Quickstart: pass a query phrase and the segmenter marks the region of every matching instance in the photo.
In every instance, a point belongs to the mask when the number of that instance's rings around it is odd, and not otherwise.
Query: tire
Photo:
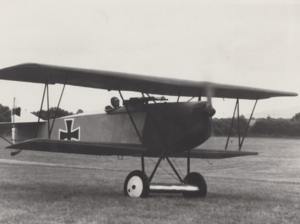
[[[139,170],[135,170],[130,173],[129,174],[126,178],[124,184],[124,188],[123,188],[125,196],[134,197],[141,197],[143,198],[148,196],[149,192],[150,186],[148,178],[145,173]]]
[[[200,191],[192,192],[184,192],[183,195],[185,197],[205,197],[207,193],[207,187],[206,182],[204,178],[201,174],[196,172],[192,172],[187,175],[184,180],[187,184],[192,185],[198,186],[199,190]]]

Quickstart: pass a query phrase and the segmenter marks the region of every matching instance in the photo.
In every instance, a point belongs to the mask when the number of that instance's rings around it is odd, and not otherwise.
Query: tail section
[[[15,106],[15,98],[13,107],[11,111],[11,122],[1,122],[0,124],[0,128],[11,128],[11,139],[13,144],[16,144],[29,139],[35,138],[35,134],[39,124],[39,126],[44,125],[45,121],[41,119],[40,120],[38,125],[38,117],[29,112],[28,110],[20,108]]]

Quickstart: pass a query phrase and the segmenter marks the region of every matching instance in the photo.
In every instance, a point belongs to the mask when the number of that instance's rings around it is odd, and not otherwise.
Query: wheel
[[[198,186],[199,190],[200,191],[192,192],[184,192],[183,195],[185,197],[205,197],[207,192],[207,187],[206,182],[204,178],[201,174],[196,172],[191,172],[193,173],[189,173],[184,179],[187,184],[192,185]]]
[[[126,178],[124,184],[124,192],[125,196],[134,197],[147,197],[149,193],[149,186],[150,186],[148,178],[145,173],[139,170],[135,170],[130,173],[129,174]]]

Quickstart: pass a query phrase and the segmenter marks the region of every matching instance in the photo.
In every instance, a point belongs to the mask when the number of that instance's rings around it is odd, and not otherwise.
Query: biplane
[[[39,64],[21,64],[0,70],[0,79],[5,80],[45,84],[40,111],[42,111],[43,104],[46,98],[49,112],[49,85],[62,84],[63,86],[57,109],[59,107],[66,85],[117,91],[122,101],[122,105],[117,97],[111,98],[111,105],[106,107],[102,113],[79,114],[65,117],[50,119],[48,114],[48,119],[42,120],[39,115],[35,120],[15,121],[1,124],[2,127],[12,127],[12,140],[11,145],[5,148],[16,149],[11,155],[15,155],[24,150],[95,155],[135,156],[141,158],[141,167],[129,173],[124,182],[124,195],[131,197],[146,197],[151,192],[180,192],[186,197],[206,197],[207,187],[204,177],[199,173],[190,171],[190,158],[209,159],[220,159],[259,154],[255,152],[241,151],[247,129],[243,136],[239,131],[237,151],[227,150],[230,134],[229,132],[225,149],[195,149],[211,137],[212,119],[216,111],[212,104],[212,97],[236,99],[232,122],[236,116],[239,122],[239,99],[256,100],[248,123],[248,127],[258,100],[274,97],[289,96],[297,96],[296,93],[220,84],[208,82],[191,81],[107,71],[74,68]],[[153,178],[163,158],[167,161],[178,178],[179,183],[173,185],[152,183]],[[185,158],[187,162],[187,175],[182,177],[173,164],[169,157],[180,158]],[[150,176],[145,175],[145,157],[155,157],[157,161]],[[131,91],[141,93],[141,97],[124,99],[122,91]],[[180,97],[189,97],[198,99],[197,101],[179,102]],[[22,116],[22,110],[13,107],[13,116]],[[177,101],[169,102],[164,96],[177,96]],[[206,101],[200,100],[206,96]],[[157,95],[162,97],[153,97]]]

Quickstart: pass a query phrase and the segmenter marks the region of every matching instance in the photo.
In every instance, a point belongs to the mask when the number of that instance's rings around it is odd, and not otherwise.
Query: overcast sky
[[[159,0],[143,1],[68,1],[64,0],[40,1],[10,1],[0,0],[0,68],[29,62],[116,71],[175,78],[222,83],[294,92],[300,92],[300,4],[292,1],[166,1]],[[67,86],[61,107],[74,112],[81,108],[85,111],[102,110],[112,96],[118,96],[117,92],[98,90]],[[39,109],[44,85],[0,81],[0,103],[12,107],[13,96],[17,97],[18,106],[34,111]],[[300,107],[300,97],[290,97],[258,101],[257,112],[269,110],[276,111],[283,108]],[[234,100],[213,100],[217,112],[216,117],[232,117]],[[50,106],[56,106],[62,86],[50,86]],[[254,101],[241,101],[242,113],[249,114]]]

